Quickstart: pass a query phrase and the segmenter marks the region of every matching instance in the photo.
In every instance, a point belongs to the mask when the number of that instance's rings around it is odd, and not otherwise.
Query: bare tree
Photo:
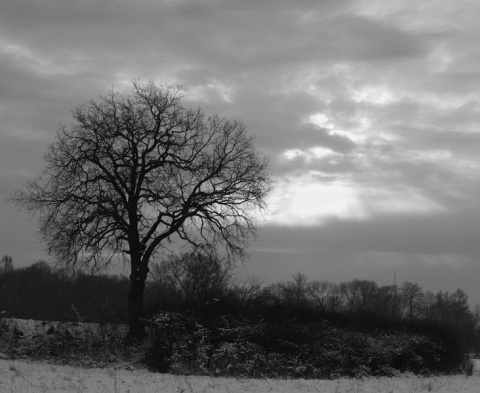
[[[172,255],[166,258],[159,263],[154,265],[152,271],[154,279],[156,277],[173,292],[177,294],[188,304],[195,302],[204,303],[215,298],[221,297],[225,295],[232,282],[233,276],[232,266],[217,256],[209,254],[206,255],[198,252],[191,252],[178,255]]]
[[[437,306],[436,299],[436,295],[430,291],[425,291],[424,295],[419,304],[420,313],[421,317],[427,321],[431,322],[439,319],[438,316]]]
[[[74,125],[60,127],[55,141],[44,156],[46,167],[42,175],[14,194],[11,199],[19,206],[32,213],[39,213],[39,233],[61,265],[90,267],[98,270],[122,258],[130,264],[129,318],[130,334],[143,335],[143,294],[152,256],[172,243],[187,245],[211,253],[221,244],[228,258],[243,258],[249,240],[257,234],[258,211],[266,209],[265,199],[272,186],[267,161],[254,147],[254,138],[248,135],[243,122],[213,116],[207,118],[201,109],[187,109],[181,103],[185,92],[178,86],[135,83],[128,95],[112,91],[97,102],[91,101],[73,110]]]
[[[386,286],[382,286],[378,288],[376,306],[376,313],[377,315],[385,317],[390,320],[396,321],[400,318],[402,309],[401,308],[401,303],[400,298],[398,294],[398,289],[397,285],[388,285]]]
[[[325,280],[320,281],[316,280],[307,283],[307,293],[310,299],[315,305],[318,309],[324,311],[327,307],[327,303],[330,295],[330,291],[332,286],[331,283]]]
[[[13,270],[13,260],[11,256],[5,255],[0,259],[0,277],[1,277],[10,272]]]
[[[346,303],[346,297],[343,285],[341,284],[331,283],[330,285],[329,294],[327,300],[327,310],[331,312],[337,312],[341,310],[345,307]]]
[[[354,279],[356,280],[341,284],[344,292],[348,311],[364,315],[372,312],[375,308],[375,303],[378,287],[376,283],[372,281]]]
[[[306,304],[307,300],[308,284],[308,279],[307,275],[297,272],[292,276],[292,280],[288,281],[286,287],[285,287],[287,298],[289,298],[291,303],[297,307],[299,307]]]
[[[264,286],[264,279],[258,276],[253,275],[236,281],[231,289],[234,295],[239,299],[240,303],[243,307],[248,307],[260,301],[261,299]]]
[[[409,282],[404,282],[400,288],[400,293],[403,307],[410,321],[413,321],[419,311],[424,299],[424,294],[422,289],[417,283]]]

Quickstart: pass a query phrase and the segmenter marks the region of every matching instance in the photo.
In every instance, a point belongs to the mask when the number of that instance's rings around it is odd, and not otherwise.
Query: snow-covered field
[[[136,393],[206,393],[210,392],[221,393],[252,392],[291,393],[322,392],[343,393],[374,393],[378,392],[393,393],[437,392],[448,393],[459,392],[480,393],[480,376],[467,377],[463,375],[435,377],[420,377],[409,375],[393,378],[370,378],[362,380],[347,379],[333,380],[300,380],[244,379],[172,375],[168,374],[152,373],[144,369],[130,371],[112,368],[100,369],[85,369],[6,359],[0,361],[0,393],[12,392],[33,393],[61,392]]]

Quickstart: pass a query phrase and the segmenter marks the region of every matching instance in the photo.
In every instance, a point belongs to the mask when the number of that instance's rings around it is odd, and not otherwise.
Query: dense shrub
[[[224,315],[217,318],[208,319],[203,315],[191,311],[185,312],[165,312],[158,313],[150,322],[154,337],[151,348],[147,355],[147,360],[151,367],[157,370],[178,373],[187,373],[257,377],[320,378],[342,376],[392,375],[400,371],[411,371],[417,373],[435,372],[442,365],[443,348],[424,335],[394,332],[389,333],[377,332],[369,333],[335,326],[325,321],[314,323],[299,322],[293,319],[285,320],[281,323],[277,320],[251,320],[241,316]]]

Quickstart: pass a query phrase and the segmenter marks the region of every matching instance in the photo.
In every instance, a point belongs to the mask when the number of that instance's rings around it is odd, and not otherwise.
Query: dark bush
[[[444,349],[424,335],[395,332],[388,333],[380,332],[369,333],[335,326],[328,322],[306,323],[293,320],[253,320],[240,316],[225,315],[209,319],[190,310],[189,312],[161,312],[150,320],[154,339],[147,356],[147,362],[154,369],[165,372],[253,377],[318,378],[341,376],[361,377],[371,375],[392,375],[400,371],[409,371],[421,373],[438,371]]]

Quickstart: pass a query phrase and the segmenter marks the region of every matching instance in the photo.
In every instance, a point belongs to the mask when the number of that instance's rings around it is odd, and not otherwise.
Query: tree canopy
[[[190,109],[181,104],[186,92],[179,86],[163,84],[158,86],[151,82],[144,84],[134,80],[131,91],[126,94],[114,91],[77,107],[73,112],[74,124],[60,127],[55,141],[44,156],[46,166],[41,176],[13,195],[12,200],[28,211],[39,215],[39,232],[49,251],[63,265],[101,268],[121,257],[130,262],[132,286],[129,295],[132,319],[138,320],[141,316],[142,295],[152,256],[176,243],[213,254],[221,245],[227,258],[243,258],[249,240],[257,235],[258,213],[266,208],[266,197],[272,186],[267,160],[255,149],[253,136],[248,135],[246,127],[241,121],[206,115],[201,109]]]

